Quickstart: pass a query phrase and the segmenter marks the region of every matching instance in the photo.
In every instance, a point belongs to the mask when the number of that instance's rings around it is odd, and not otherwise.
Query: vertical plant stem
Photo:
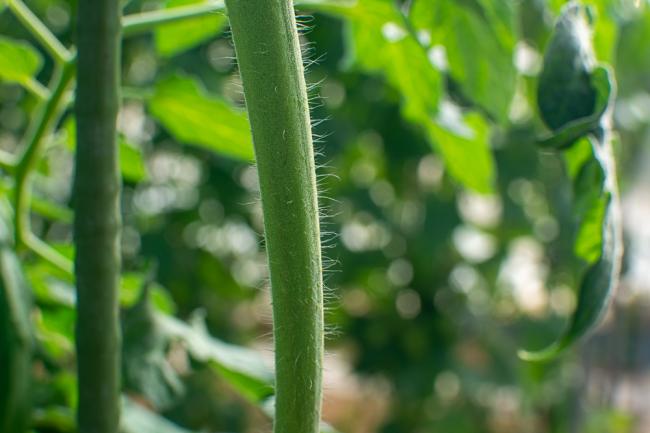
[[[75,106],[77,141],[74,186],[74,207],[75,211],[74,232],[76,250],[75,269],[77,288],[77,312],[76,335],[78,374],[79,406],[77,415],[80,433],[116,433],[119,425],[119,399],[120,377],[119,371],[120,337],[118,317],[118,286],[120,274],[120,239],[121,223],[119,202],[121,183],[118,167],[116,131],[116,123],[119,101],[120,51],[120,2],[116,0],[79,0],[78,19],[77,89]]]
[[[318,433],[320,419],[323,346],[323,319],[322,272],[315,169],[306,85],[294,14],[291,0],[226,0],[252,131],[261,190],[267,252],[271,278],[274,326],[276,377],[276,410],[274,432],[279,433]]]

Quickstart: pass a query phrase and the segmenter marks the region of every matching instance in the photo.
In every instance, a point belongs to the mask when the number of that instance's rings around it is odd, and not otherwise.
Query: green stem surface
[[[77,84],[75,103],[77,142],[74,183],[74,236],[76,249],[75,270],[77,289],[77,311],[76,334],[79,406],[77,414],[79,433],[116,433],[119,425],[120,355],[121,338],[119,328],[118,303],[118,288],[120,273],[120,234],[121,230],[120,201],[121,178],[119,174],[116,124],[119,102],[120,52],[120,2],[116,0],[79,0],[77,39],[78,43]]]
[[[259,177],[264,218],[266,245],[271,279],[274,325],[276,377],[276,408],[274,432],[279,433],[317,433],[319,428],[322,388],[323,318],[322,271],[314,156],[305,79],[293,8],[291,0],[226,0],[252,131]]]

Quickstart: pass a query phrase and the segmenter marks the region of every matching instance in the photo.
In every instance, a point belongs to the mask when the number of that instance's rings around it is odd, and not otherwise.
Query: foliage
[[[583,397],[590,385],[570,372],[583,367],[579,357],[605,359],[623,355],[599,346],[612,325],[551,363],[526,363],[516,358],[517,348],[542,348],[560,334],[563,347],[593,327],[611,301],[620,247],[614,166],[618,166],[623,195],[634,180],[631,173],[647,139],[650,62],[650,5],[643,1],[586,0],[593,29],[593,59],[610,65],[587,70],[595,101],[576,117],[549,122],[559,90],[552,84],[538,96],[564,0],[525,0],[513,2],[486,0],[393,2],[389,0],[321,1],[297,2],[300,26],[315,103],[312,108],[315,136],[320,136],[322,190],[326,229],[341,236],[324,242],[334,262],[328,284],[334,294],[326,316],[329,350],[347,354],[356,375],[388,382],[391,405],[379,428],[383,433],[424,430],[565,432],[582,425],[585,431],[632,431],[631,416]],[[262,420],[272,402],[273,374],[262,353],[270,330],[261,216],[250,132],[222,2],[124,1],[123,104],[118,123],[123,190],[123,273],[120,289],[124,343],[122,426],[124,432],[242,431],[267,428]],[[69,264],[72,256],[70,170],[76,146],[69,83],[56,87],[61,62],[72,50],[75,0],[33,0],[26,3],[51,33],[29,24],[20,1],[9,0],[0,13],[0,187],[17,227],[23,223],[16,246],[12,237],[2,238],[2,253],[16,278],[26,280],[35,299],[29,317],[35,336],[31,354],[31,429],[41,432],[74,432],[73,411],[77,404],[74,349],[75,298]],[[18,174],[40,115],[55,96],[47,127],[37,134],[41,143],[23,179]],[[611,149],[593,142],[602,132],[610,139]],[[15,198],[20,189],[31,193],[18,209]],[[579,400],[585,412],[579,416],[567,410]],[[151,16],[181,16],[157,24]],[[612,130],[599,131],[604,116]],[[151,278],[152,261],[159,265]]]

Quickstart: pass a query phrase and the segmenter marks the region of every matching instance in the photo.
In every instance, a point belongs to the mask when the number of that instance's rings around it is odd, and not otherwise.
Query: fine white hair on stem
[[[326,125],[331,117],[314,118],[314,113],[324,107],[323,99],[320,93],[320,88],[327,78],[323,77],[315,81],[307,81],[308,98],[314,147],[314,156],[316,160],[316,182],[319,207],[318,211],[321,237],[321,249],[323,277],[323,307],[325,315],[325,338],[329,339],[340,335],[340,330],[332,327],[328,322],[327,317],[340,306],[340,297],[337,291],[329,284],[332,276],[339,271],[340,265],[339,259],[327,256],[327,252],[336,249],[336,242],[340,235],[337,231],[330,229],[336,227],[332,219],[333,214],[332,205],[337,205],[338,201],[328,195],[326,184],[339,179],[328,162],[322,162],[326,157],[325,144],[328,138],[332,135],[334,131],[322,131],[322,127]],[[308,41],[302,43],[303,63],[305,70],[306,79],[308,79],[314,68],[325,60],[327,54],[323,53],[316,57],[316,48],[314,44]],[[302,42],[308,26],[310,32],[314,25],[306,26],[304,17],[299,20],[303,23]],[[311,16],[309,23],[313,22]]]

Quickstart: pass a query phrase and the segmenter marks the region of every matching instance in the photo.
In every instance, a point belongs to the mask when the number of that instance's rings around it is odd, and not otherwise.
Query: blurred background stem
[[[116,125],[119,106],[120,64],[120,3],[114,0],[80,0],[78,10],[78,38],[77,89],[75,102],[77,145],[75,157],[74,196],[74,210],[75,272],[77,288],[77,305],[76,338],[79,401],[77,415],[79,432],[84,433],[116,433],[119,424],[120,366],[120,339],[118,305],[118,292],[121,263],[120,239],[121,229],[120,203],[121,179],[119,170]]]

